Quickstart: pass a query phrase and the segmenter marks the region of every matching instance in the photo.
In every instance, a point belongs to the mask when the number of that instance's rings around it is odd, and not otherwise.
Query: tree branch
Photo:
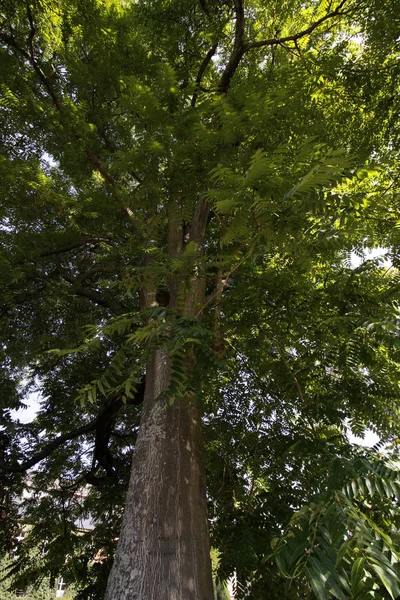
[[[93,150],[85,143],[84,148],[86,154],[93,165],[103,178],[112,188],[115,188],[116,183],[114,179],[108,172],[105,166],[101,162],[99,158]],[[113,189],[113,195],[118,199],[117,191]],[[80,136],[76,135],[77,139],[80,140]]]
[[[8,465],[4,459],[4,452],[0,453],[0,469],[5,472],[22,473],[49,456],[58,448],[68,441],[75,439],[80,436],[95,431],[96,433],[94,452],[94,458],[106,471],[108,475],[115,473],[112,466],[112,456],[108,448],[109,439],[118,413],[123,405],[122,397],[112,398],[106,402],[95,419],[89,423],[65,434],[59,436],[47,444],[39,451],[30,458],[21,463],[15,462]],[[136,393],[133,398],[127,399],[126,403],[129,405],[139,405],[143,402],[145,386],[145,376],[138,385]]]
[[[77,284],[82,284],[82,282],[98,274],[113,273],[115,273],[115,268],[113,267],[109,267],[103,266],[99,266],[91,268],[79,276],[76,280]]]
[[[234,47],[229,60],[221,77],[218,87],[219,92],[224,93],[228,91],[231,81],[245,53],[253,49],[283,45],[287,42],[296,42],[300,39],[310,34],[321,25],[325,22],[337,16],[343,16],[350,11],[343,12],[342,8],[348,0],[342,0],[335,9],[329,12],[302,31],[292,35],[278,38],[278,37],[249,43],[245,43],[244,38],[244,26],[245,22],[243,0],[235,0],[235,5],[236,23]]]
[[[207,5],[205,0],[199,0],[200,5],[204,13],[208,16],[210,16],[210,12]]]
[[[21,463],[17,463],[7,464],[4,460],[4,458],[0,456],[0,469],[6,472],[20,473],[25,471],[47,457],[63,444],[68,441],[75,439],[81,435],[94,431],[96,427],[97,418],[90,423],[65,434],[61,435],[45,445],[42,449],[29,459]]]
[[[0,40],[17,51],[32,67],[37,74],[42,84],[51,98],[57,110],[61,111],[63,107],[63,103],[57,94],[49,78],[45,74],[37,62],[34,54],[33,41],[36,31],[30,6],[27,2],[27,13],[30,26],[30,31],[28,41],[29,53],[21,46],[17,42],[12,35],[8,35],[4,33],[0,33]],[[84,143],[84,150],[88,158],[97,171],[101,174],[104,180],[111,186],[114,197],[119,200],[118,194],[115,188],[116,184],[115,180],[109,173],[105,165],[100,160],[98,156],[88,144]],[[75,130],[74,136],[78,141],[82,141],[81,137]],[[137,179],[137,183],[141,183],[141,179]]]
[[[218,46],[218,42],[216,42],[211,48],[206,55],[199,69],[195,82],[195,91],[192,98],[191,102],[191,106],[194,107],[196,103],[198,95],[198,91],[200,88],[202,78],[206,69],[212,58],[215,54]]]
[[[110,301],[98,292],[87,287],[83,287],[79,279],[71,275],[59,265],[57,265],[57,271],[63,279],[72,285],[75,295],[85,298],[104,308],[111,310],[116,315],[123,313],[127,309],[117,301]]]
[[[199,318],[206,308],[214,299],[218,297],[218,296],[229,284],[229,279],[234,272],[245,262],[252,252],[253,248],[251,247],[247,254],[227,273],[223,278],[217,286],[216,290],[206,301],[200,309],[196,315],[196,318]]]
[[[224,93],[228,91],[231,80],[237,69],[246,50],[246,47],[244,43],[244,29],[245,21],[243,0],[235,0],[235,15],[236,19],[235,34],[234,46],[229,60],[221,77],[218,87],[219,92]]]
[[[110,240],[106,238],[98,237],[89,237],[63,247],[58,249],[46,251],[40,254],[41,257],[46,257],[66,253],[72,250],[83,247],[87,245],[96,245],[101,243],[105,243],[110,244]]]
[[[309,26],[309,27],[302,31],[292,35],[279,38],[273,38],[250,43],[246,45],[246,51],[253,49],[269,46],[279,45],[283,44],[287,42],[295,42],[304,37],[310,34],[322,24],[326,21],[336,16],[341,16],[347,13],[340,12],[347,0],[342,0],[335,10],[331,11]]]
[[[210,205],[208,201],[204,196],[200,196],[197,202],[195,210],[194,215],[190,224],[189,233],[189,240],[195,242],[198,247],[202,244],[209,219],[210,211]]]
[[[30,31],[28,39],[29,52],[26,51],[15,39],[12,35],[8,35],[4,33],[0,33],[0,40],[4,42],[7,45],[15,49],[32,67],[38,76],[42,84],[43,84],[57,109],[61,110],[62,104],[55,91],[51,83],[35,59],[33,47],[33,41],[36,31],[34,26],[30,7],[28,5],[27,9],[30,26]]]

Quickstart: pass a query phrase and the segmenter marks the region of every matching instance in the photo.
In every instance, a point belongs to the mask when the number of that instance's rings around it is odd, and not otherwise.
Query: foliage
[[[293,516],[284,536],[277,541],[274,552],[280,569],[292,584],[296,577],[307,577],[317,598],[364,598],[368,597],[385,598],[396,598],[399,593],[398,583],[399,573],[398,531],[391,537],[392,526],[398,527],[398,484],[399,465],[375,460],[371,462],[362,457],[351,461],[337,461],[331,466],[326,492],[304,507]]]
[[[131,457],[138,429],[146,363],[156,347],[167,346],[172,361],[172,377],[164,393],[170,402],[193,391],[204,409],[210,526],[213,546],[219,550],[219,578],[224,581],[235,572],[237,598],[386,598],[398,595],[398,472],[388,456],[397,457],[399,417],[399,274],[398,159],[399,57],[398,0],[288,1],[284,2],[181,0],[166,1],[72,0],[5,0],[0,11],[0,198],[0,354],[3,368],[0,378],[1,553],[9,549],[21,518],[32,527],[11,569],[16,582],[63,575],[81,590],[79,598],[102,598],[121,521]],[[347,430],[362,436],[369,428],[379,435],[385,448],[366,454],[348,445]],[[205,282],[205,299],[194,317],[185,314],[185,300],[195,280]],[[28,425],[17,420],[33,389],[41,391],[36,418]],[[203,241],[191,239],[200,202],[211,208]],[[383,247],[393,266],[363,255],[366,250]],[[38,562],[31,557],[45,541],[47,550]],[[44,451],[57,436],[64,436],[51,452]],[[90,531],[80,524],[90,517]]]
[[[23,597],[27,600],[53,600],[55,597],[55,586],[50,584],[48,580],[41,578],[39,583],[37,580],[35,587],[31,586],[27,588],[19,588],[20,591],[24,591]],[[21,594],[17,594],[17,590],[12,591],[9,587],[9,581],[2,581],[0,584],[0,588],[1,598],[4,600],[17,600],[17,598],[21,597]],[[0,564],[0,573],[2,577],[13,562],[13,558],[4,558]],[[70,589],[64,595],[64,600],[73,600],[74,595]]]

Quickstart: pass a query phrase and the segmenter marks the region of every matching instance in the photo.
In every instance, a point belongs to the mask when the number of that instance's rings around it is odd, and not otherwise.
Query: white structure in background
[[[94,524],[92,520],[89,516],[81,516],[75,521],[75,525],[79,530],[84,531],[92,530],[94,528]],[[32,486],[31,479],[28,473],[22,495],[22,499],[28,499],[32,497],[35,492],[34,488]],[[65,594],[67,590],[67,584],[61,576],[58,582],[55,594],[55,598],[62,598]],[[20,530],[15,539],[19,542],[23,541],[29,531],[29,526],[24,525],[23,519],[23,515],[21,514]],[[84,500],[88,493],[88,486],[84,486],[74,494],[77,500]],[[26,595],[26,589],[21,589],[16,591],[16,596],[22,597]],[[46,492],[41,492],[39,496],[47,496]],[[46,552],[44,544],[42,552]]]
[[[66,589],[66,584],[63,580],[61,577],[58,583],[56,594],[56,598],[61,598],[64,596]]]

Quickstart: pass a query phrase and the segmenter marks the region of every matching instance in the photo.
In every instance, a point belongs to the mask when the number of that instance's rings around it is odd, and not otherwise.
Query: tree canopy
[[[264,2],[253,0],[89,0],[4,0],[0,12],[0,218],[1,433],[0,458],[2,552],[12,547],[21,512],[30,529],[11,568],[17,585],[62,573],[66,580],[80,584],[80,598],[102,598],[119,531],[151,357],[158,348],[168,350],[170,379],[156,401],[171,406],[191,393],[202,410],[211,544],[219,552],[218,576],[224,580],[235,573],[237,598],[385,599],[399,595],[398,472],[400,352],[398,307],[400,226],[399,211],[399,0],[292,0]],[[382,441],[373,451],[350,445],[347,432],[362,436],[370,428]],[[41,391],[37,415],[30,424],[17,419],[33,390]],[[81,531],[80,520],[90,517],[94,529]],[[364,252],[379,248],[386,259],[369,257]],[[28,481],[30,493],[20,501]]]

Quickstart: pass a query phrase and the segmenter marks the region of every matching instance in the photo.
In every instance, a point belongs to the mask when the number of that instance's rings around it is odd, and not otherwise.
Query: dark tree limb
[[[287,42],[296,42],[302,38],[310,34],[322,24],[328,20],[338,16],[342,16],[348,12],[341,12],[341,10],[347,1],[348,0],[342,0],[335,10],[329,12],[318,20],[311,24],[309,27],[302,31],[292,35],[279,38],[273,38],[250,43],[246,45],[245,50],[247,51],[253,49],[264,47],[284,44]]]
[[[110,244],[110,240],[106,238],[100,237],[89,237],[63,247],[43,252],[39,255],[42,257],[46,257],[66,253],[72,250],[84,247],[85,246],[92,246],[97,245],[103,243]]]
[[[115,273],[115,267],[111,267],[103,266],[99,265],[92,268],[80,275],[79,276],[76,280],[78,284],[82,284],[82,282],[98,274]]]
[[[55,106],[59,111],[62,107],[62,103],[49,79],[45,74],[36,60],[33,51],[33,40],[35,33],[35,29],[32,23],[32,17],[30,9],[28,7],[28,18],[30,22],[30,31],[28,39],[29,52],[22,47],[15,39],[13,36],[5,33],[0,33],[0,41],[1,41],[18,52],[31,66],[33,68],[42,84],[51,98]]]
[[[88,433],[95,432],[94,461],[94,468],[91,472],[93,473],[97,464],[105,469],[107,475],[115,476],[115,471],[113,465],[113,458],[108,447],[110,436],[115,425],[117,415],[124,403],[121,397],[113,397],[104,404],[96,418],[87,424],[57,437],[46,445],[30,458],[22,462],[7,463],[4,457],[4,447],[1,448],[0,459],[0,470],[11,473],[22,473],[49,456],[58,448],[67,442],[77,438]],[[134,397],[126,401],[126,405],[139,405],[143,402],[145,386],[145,376],[138,385]]]
[[[94,463],[99,465],[104,468],[108,476],[116,476],[113,457],[109,449],[109,443],[111,434],[114,428],[117,416],[124,403],[120,396],[116,399],[112,399],[107,403],[99,414],[96,420],[96,426],[95,445],[93,457]],[[131,405],[138,405],[142,403],[144,398],[145,382],[145,377],[137,387],[134,397],[126,400],[126,404]]]
[[[57,265],[57,271],[64,280],[71,284],[73,293],[78,296],[85,298],[98,305],[110,310],[115,314],[121,314],[126,311],[126,307],[116,300],[110,300],[98,292],[88,287],[82,285],[80,277],[75,277],[71,275],[59,265]],[[86,278],[87,274],[85,274],[84,280]],[[105,267],[102,271],[105,272]]]
[[[100,477],[96,475],[97,469],[93,469],[86,473],[83,479],[88,483],[93,486],[101,488],[107,487],[105,486],[109,485],[115,485],[116,481],[116,477],[112,475],[108,475]]]
[[[295,43],[299,40],[309,35],[313,32],[325,22],[338,16],[349,14],[350,10],[346,11],[342,10],[348,0],[342,0],[334,10],[330,10],[322,17],[303,30],[295,34],[282,37],[276,37],[264,40],[246,43],[244,38],[245,28],[245,20],[243,0],[235,0],[235,13],[236,21],[234,45],[231,55],[222,75],[218,87],[219,92],[224,93],[228,91],[231,81],[245,53],[251,50],[265,47],[284,46],[285,43],[291,42]]]
[[[17,463],[17,462],[9,464],[5,461],[3,456],[0,456],[0,470],[7,472],[20,473],[24,472],[36,464],[49,456],[58,448],[67,442],[87,433],[94,431],[96,427],[96,418],[95,420],[86,425],[59,436],[47,444],[39,451],[35,455],[21,463]]]
[[[199,0],[200,5],[204,13],[208,16],[210,16],[210,12],[208,8],[207,4],[205,0]]]
[[[105,166],[100,160],[96,153],[85,143],[84,148],[85,152],[89,159],[92,164],[95,168],[101,175],[106,182],[113,188],[117,185],[114,179],[108,172]],[[117,191],[113,190],[113,195],[117,196],[116,192]],[[76,135],[76,137],[80,142],[80,136]]]
[[[195,82],[195,91],[192,98],[191,102],[191,106],[194,107],[196,103],[198,95],[198,91],[200,88],[202,78],[212,58],[215,54],[218,46],[218,42],[216,42],[210,49],[203,60],[198,72]]]
[[[218,89],[221,93],[226,93],[229,88],[231,80],[237,69],[246,50],[246,47],[244,43],[245,18],[244,13],[244,0],[235,0],[235,16],[236,20],[235,31],[234,46],[231,55],[219,82]]]
[[[189,239],[194,242],[199,246],[201,245],[204,238],[205,233],[209,220],[211,209],[210,205],[208,201],[204,196],[200,196],[197,202],[194,215],[190,224],[189,231]]]

